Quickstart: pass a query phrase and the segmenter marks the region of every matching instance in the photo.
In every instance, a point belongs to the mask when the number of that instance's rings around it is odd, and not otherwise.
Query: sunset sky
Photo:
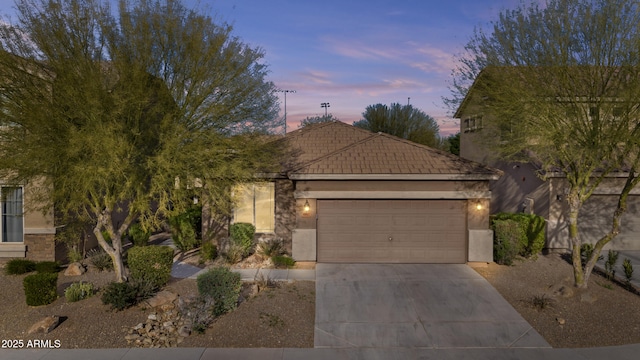
[[[460,54],[476,26],[486,27],[495,18],[500,10],[515,7],[521,0],[329,0],[317,1],[295,0],[190,0],[185,3],[214,15],[216,19],[233,25],[233,34],[252,46],[263,48],[270,71],[269,79],[280,89],[297,91],[287,94],[287,114],[288,130],[294,130],[305,117],[325,114],[320,103],[329,103],[328,112],[348,124],[360,119],[366,107],[374,104],[409,103],[437,119],[443,136],[457,132],[457,122],[450,118],[450,112],[443,103],[442,97],[449,95],[448,87],[454,65],[454,55]],[[12,15],[12,0],[0,0],[0,13]],[[281,116],[284,116],[284,98],[281,92]]]

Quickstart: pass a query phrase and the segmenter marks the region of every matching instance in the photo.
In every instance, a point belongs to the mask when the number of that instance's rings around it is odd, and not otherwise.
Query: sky
[[[209,13],[217,20],[232,25],[234,34],[251,46],[261,48],[265,54],[263,61],[269,68],[268,80],[273,82],[278,89],[296,91],[286,93],[286,115],[288,131],[297,129],[302,119],[311,116],[324,115],[325,110],[343,122],[350,123],[361,119],[366,106],[377,104],[409,103],[437,120],[442,136],[457,133],[458,121],[451,118],[451,110],[444,105],[442,98],[450,95],[449,86],[456,55],[460,55],[476,27],[487,27],[490,21],[496,19],[499,11],[517,6],[521,0],[326,0],[320,1],[298,0],[184,0],[187,6]],[[13,0],[0,0],[0,13],[12,15]],[[284,119],[285,92],[280,92],[281,115]],[[329,103],[327,108],[320,107],[322,103]]]

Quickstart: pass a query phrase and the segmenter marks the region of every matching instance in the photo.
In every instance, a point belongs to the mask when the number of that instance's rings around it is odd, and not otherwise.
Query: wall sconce
[[[479,200],[476,204],[475,208],[479,211],[483,209],[482,203]]]
[[[308,201],[309,200],[306,200],[304,205],[303,206],[303,213],[302,211],[303,216],[308,216],[310,213],[310,205]]]

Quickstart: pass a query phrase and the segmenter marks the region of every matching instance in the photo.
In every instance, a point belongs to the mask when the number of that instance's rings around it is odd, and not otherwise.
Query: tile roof
[[[374,133],[340,122],[328,122],[308,126],[287,134],[285,138],[289,147],[297,154],[295,165],[289,167],[289,177],[294,178],[312,177],[317,178],[340,178],[376,176],[382,178],[392,178],[401,177],[405,178],[430,176],[434,178],[477,177],[499,177],[500,171],[459,157],[448,153],[383,133]]]

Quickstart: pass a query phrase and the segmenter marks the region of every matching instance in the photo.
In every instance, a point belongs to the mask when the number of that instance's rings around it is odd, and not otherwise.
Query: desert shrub
[[[171,271],[173,260],[173,249],[167,246],[146,246],[144,247],[134,247],[128,250],[127,254],[128,264],[130,275],[132,280],[143,280],[150,283],[159,288],[165,285],[168,281],[171,275]]]
[[[142,279],[133,279],[128,282],[116,283],[118,282],[113,282],[107,285],[101,297],[102,304],[110,305],[112,310],[123,310],[137,304],[142,301],[151,297],[157,292],[157,288],[153,282]]]
[[[182,251],[186,251],[191,250],[199,246],[201,242],[201,236],[200,231],[202,222],[201,217],[202,211],[200,206],[192,206],[184,212],[168,219],[171,227],[173,241],[177,248]]]
[[[613,280],[615,276],[615,264],[617,263],[618,257],[619,256],[618,252],[613,250],[609,250],[608,252],[607,259],[605,262],[605,273],[606,277],[610,280]]]
[[[216,259],[217,255],[217,247],[211,242],[208,241],[203,243],[201,249],[200,254],[203,261]]]
[[[110,271],[114,268],[112,259],[110,255],[105,252],[102,248],[91,249],[87,254],[87,256],[90,262],[97,270],[102,271],[106,270]]]
[[[295,260],[290,257],[283,255],[275,255],[277,256],[272,256],[271,258],[275,266],[280,268],[281,267],[290,268],[294,266],[295,264]]]
[[[513,220],[495,220],[493,224],[494,232],[494,258],[497,264],[511,265],[516,256],[521,252],[521,239],[525,236],[522,228],[519,223]]]
[[[64,293],[65,297],[68,302],[75,302],[91,297],[94,293],[94,287],[92,283],[77,282],[72,284],[67,288],[66,288]]]
[[[178,305],[179,307],[179,311],[183,319],[186,319],[186,323],[192,324],[190,329],[198,333],[204,333],[207,327],[212,323],[215,318],[213,313],[214,301],[211,297],[203,296],[198,296],[194,298],[187,298],[186,301],[180,301]]]
[[[249,223],[236,223],[231,225],[229,230],[232,243],[238,246],[242,249],[243,257],[249,255],[253,246],[253,242],[255,231],[255,226]]]
[[[44,261],[40,262],[35,263],[35,270],[39,273],[58,273],[61,269],[60,265],[58,262],[54,261]]]
[[[111,306],[111,309],[118,310],[123,310],[137,304],[138,300],[138,290],[134,284],[127,282],[118,283],[116,282],[112,282],[106,286],[102,295],[101,300],[103,304]]]
[[[275,256],[282,255],[284,248],[282,239],[270,239],[259,242],[256,248],[256,253],[264,257],[269,258]]]
[[[16,275],[23,274],[31,272],[35,270],[36,263],[33,261],[25,259],[12,259],[7,262],[5,269],[5,273],[8,275]]]
[[[151,235],[151,233],[149,230],[145,230],[139,223],[133,223],[127,231],[128,237],[131,242],[134,246],[145,246],[147,245]]]
[[[27,305],[34,306],[46,305],[51,303],[57,299],[57,283],[58,273],[46,273],[39,273],[28,275],[24,278],[23,283]]]
[[[541,252],[545,245],[546,241],[546,233],[545,229],[546,225],[544,218],[533,214],[517,213],[499,213],[491,216],[492,226],[495,232],[495,227],[494,225],[496,221],[507,220],[515,221],[520,227],[522,232],[518,239],[519,244],[518,247],[519,248],[518,255],[525,257],[535,257]]]
[[[236,308],[242,285],[240,275],[231,271],[224,267],[215,267],[204,273],[200,274],[197,278],[197,283],[198,291],[201,296],[210,297],[214,302],[213,311],[214,315],[218,316],[226,313]]]
[[[226,253],[225,251],[224,256],[228,263],[233,264],[237,263],[242,260],[244,253],[244,249],[243,247],[232,242],[227,248]]]
[[[585,266],[587,262],[591,257],[593,253],[594,249],[593,245],[590,243],[583,243],[580,248],[580,253],[583,267],[584,266]],[[603,255],[599,255],[598,257],[598,261],[603,259]]]
[[[67,257],[69,262],[71,263],[80,262],[83,260],[83,256],[81,252],[76,249],[70,248],[69,250],[68,248]]]

